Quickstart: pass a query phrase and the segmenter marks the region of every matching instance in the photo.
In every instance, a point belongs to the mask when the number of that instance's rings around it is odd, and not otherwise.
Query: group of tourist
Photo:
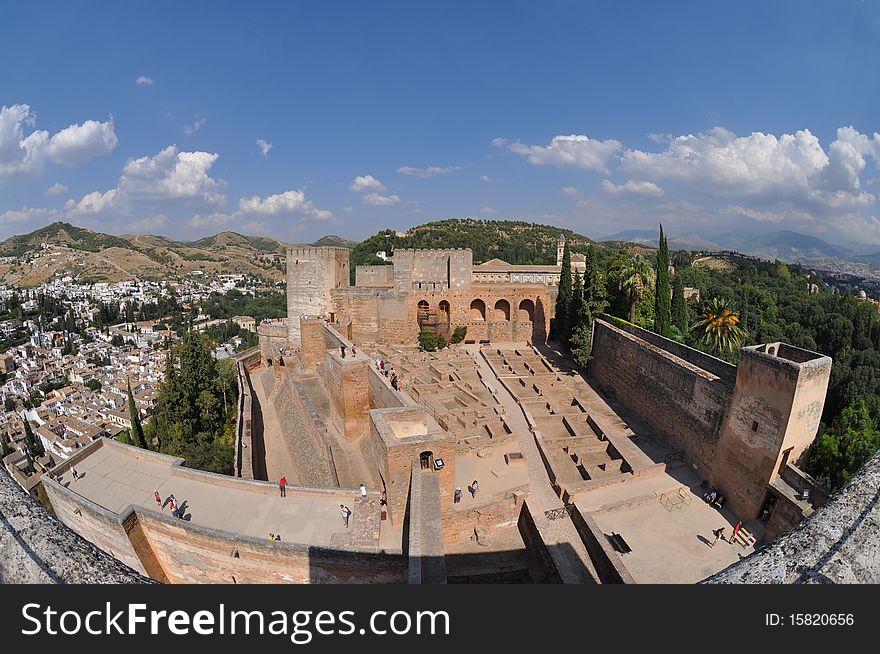
[[[155,489],[154,494],[154,498],[161,511],[167,506],[169,507],[173,516],[179,519],[183,519],[185,514],[185,503],[182,505],[178,502],[174,495],[175,494],[170,494],[163,503],[159,491]]]
[[[402,383],[397,374],[384,359],[377,357],[375,360],[376,369],[387,378],[389,378],[392,388],[398,391],[402,391]]]

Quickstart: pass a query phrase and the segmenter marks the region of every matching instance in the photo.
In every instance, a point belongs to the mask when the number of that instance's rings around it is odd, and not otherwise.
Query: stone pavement
[[[213,483],[209,476],[204,480],[174,475],[171,463],[132,456],[119,447],[101,447],[74,464],[81,479],[73,480],[69,472],[64,472],[60,482],[74,492],[117,514],[130,504],[160,511],[152,494],[158,489],[163,502],[172,492],[193,524],[267,539],[270,532],[281,535],[282,541],[318,545],[329,545],[333,542],[348,541],[359,517],[355,504],[359,497],[355,491],[323,494],[297,493],[288,487],[287,498],[281,498],[277,491],[266,494],[267,487],[249,489],[247,485],[260,483],[236,480],[229,484]],[[353,512],[350,530],[344,529],[339,507],[344,502]]]

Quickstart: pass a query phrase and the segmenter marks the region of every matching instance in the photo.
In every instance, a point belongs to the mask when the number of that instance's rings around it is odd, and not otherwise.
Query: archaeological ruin
[[[845,537],[859,543],[878,520],[875,496],[864,489],[876,478],[876,463],[832,499],[800,466],[818,430],[832,363],[828,357],[778,342],[743,348],[735,366],[607,315],[595,320],[590,367],[584,372],[547,345],[561,266],[516,266],[496,259],[476,266],[470,250],[395,250],[390,265],[356,267],[352,286],[348,249],[291,247],[287,252],[287,318],[259,324],[260,346],[237,357],[240,394],[234,477],[187,469],[185,461],[101,438],[58,466],[43,483],[58,520],[46,516],[42,530],[72,530],[71,547],[59,564],[45,548],[25,557],[29,525],[43,510],[26,497],[27,518],[3,520],[0,547],[14,563],[0,569],[0,579],[23,579],[37,567],[63,579],[72,557],[94,557],[90,580],[180,583],[333,582],[426,583],[518,582],[531,583],[660,583],[792,581],[797,565],[777,563],[788,542],[843,514],[853,525]],[[876,558],[823,570],[819,552],[809,581],[866,579],[877,581]],[[458,326],[467,328],[463,341],[433,353],[417,346],[421,331],[449,337]],[[154,499],[153,490],[182,502],[184,518],[176,518]],[[18,491],[4,480],[0,506],[5,516]],[[713,531],[725,526],[728,539],[713,544]],[[288,480],[286,498],[279,495],[279,478]]]

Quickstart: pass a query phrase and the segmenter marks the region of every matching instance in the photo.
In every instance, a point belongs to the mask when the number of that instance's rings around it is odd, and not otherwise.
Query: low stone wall
[[[0,583],[151,583],[151,581],[70,529],[57,519],[51,516],[42,505],[27,494],[8,474],[5,469],[0,469]]]
[[[601,529],[588,513],[575,505],[570,513],[572,521],[586,547],[601,583],[606,584],[632,584],[637,583],[628,571],[617,553],[611,546]]]

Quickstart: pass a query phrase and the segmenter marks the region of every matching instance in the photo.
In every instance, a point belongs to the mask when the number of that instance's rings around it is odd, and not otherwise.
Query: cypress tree
[[[29,476],[35,474],[35,469],[32,456],[30,451],[27,446],[25,449],[25,454],[27,463],[26,470]]]
[[[684,296],[684,284],[681,276],[677,274],[673,279],[672,312],[672,317],[673,325],[685,336],[688,332],[688,310]]]
[[[41,441],[34,435],[28,420],[25,416],[23,421],[24,425],[24,429],[27,446],[34,456],[42,456],[46,453]]]
[[[6,438],[4,435],[0,435],[0,458],[4,458],[11,453],[11,449],[6,440]]]
[[[669,279],[669,261],[667,241],[661,223],[660,228],[660,237],[656,268],[654,331],[664,337],[670,337],[671,317],[671,295]]]
[[[563,257],[561,267],[561,273],[556,302],[555,311],[554,328],[556,339],[560,341],[566,341],[570,334],[570,321],[568,313],[572,299],[573,291],[572,286],[571,259],[569,246],[566,240],[563,252]]]
[[[584,289],[581,275],[576,270],[573,276],[572,295],[568,310],[569,332],[568,336],[570,338],[575,329],[583,323],[586,319],[584,301]]]
[[[131,425],[130,434],[130,442],[143,449],[149,449],[144,434],[139,415],[133,396],[130,384],[130,380],[127,380],[127,397],[129,408],[129,413]]]

